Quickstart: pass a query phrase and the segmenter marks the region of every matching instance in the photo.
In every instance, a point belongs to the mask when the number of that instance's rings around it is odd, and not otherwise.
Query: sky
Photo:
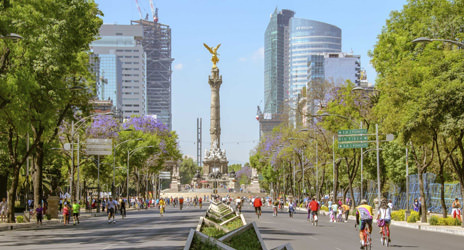
[[[211,56],[203,46],[203,42],[213,47],[220,43],[218,67],[223,80],[220,91],[221,119],[221,148],[225,149],[230,164],[248,162],[250,153],[258,145],[259,135],[259,124],[256,119],[257,105],[263,108],[264,88],[264,33],[269,21],[270,15],[276,9],[289,9],[295,11],[295,17],[320,21],[334,25],[342,29],[342,51],[361,56],[361,67],[366,69],[369,82],[375,84],[376,73],[369,61],[368,52],[373,49],[382,28],[391,11],[401,10],[407,0],[328,0],[324,1],[306,0],[154,0],[155,7],[159,9],[159,22],[170,26],[172,34],[172,57],[174,58],[172,80],[172,104],[173,130],[178,132],[181,152],[196,159],[196,118],[203,118],[202,156],[210,145],[209,127],[210,119],[210,88],[208,84],[208,76],[211,71]],[[96,0],[100,10],[104,13],[103,20],[105,24],[130,24],[131,20],[141,19],[135,0]],[[144,19],[147,13],[151,16],[149,0],[138,0]]]

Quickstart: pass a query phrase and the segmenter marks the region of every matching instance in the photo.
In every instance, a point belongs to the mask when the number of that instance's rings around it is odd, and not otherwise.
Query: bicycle
[[[382,233],[381,242],[382,245],[385,246],[389,247],[390,245],[390,240],[388,236],[389,234],[389,229],[386,224],[384,220],[382,225],[382,223],[381,230],[382,230],[381,233]]]
[[[369,227],[367,224],[362,232],[363,232],[363,240],[364,246],[363,244],[363,249],[370,250],[371,250],[371,246],[372,244],[370,235],[369,231]]]
[[[317,212],[315,211],[311,211],[311,221],[312,225],[317,227],[318,225],[318,221]]]

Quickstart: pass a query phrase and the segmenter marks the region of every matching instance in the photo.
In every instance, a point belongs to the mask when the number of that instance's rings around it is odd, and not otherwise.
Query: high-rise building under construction
[[[146,115],[155,115],[157,119],[166,125],[170,129],[172,129],[172,107],[171,102],[172,98],[171,87],[172,63],[174,59],[171,56],[171,30],[169,26],[164,24],[158,23],[156,18],[152,21],[141,19],[139,20],[131,21],[131,25],[139,25],[143,27],[143,34],[142,45],[145,53],[146,63]]]

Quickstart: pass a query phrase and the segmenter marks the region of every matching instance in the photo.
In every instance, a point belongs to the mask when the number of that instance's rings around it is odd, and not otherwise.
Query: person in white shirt
[[[378,213],[377,220],[383,220],[385,224],[387,232],[388,241],[390,242],[391,241],[390,234],[390,228],[389,228],[391,221],[391,211],[392,211],[386,199],[382,199]]]
[[[0,203],[0,217],[2,222],[4,222],[7,218],[8,203],[7,202],[5,197],[3,197],[1,202]]]
[[[113,220],[112,221],[114,223],[116,223],[115,218],[115,210],[118,205],[118,202],[111,197],[110,196],[108,203],[107,202],[108,219],[108,223],[112,223],[111,222],[111,216]]]

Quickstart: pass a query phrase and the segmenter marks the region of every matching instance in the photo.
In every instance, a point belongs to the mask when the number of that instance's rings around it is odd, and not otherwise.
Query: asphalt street
[[[128,212],[128,217],[123,220],[118,216],[116,224],[108,224],[106,217],[98,217],[88,218],[77,225],[50,225],[34,228],[0,232],[0,250],[15,249],[21,250],[26,249],[164,249],[183,249],[190,228],[195,228],[200,216],[204,215],[206,206],[201,210],[194,208],[185,208],[182,212],[177,208],[168,207],[166,215],[161,218],[158,210],[152,209]],[[270,249],[288,242],[292,244],[294,249],[332,249],[336,250],[359,249],[359,242],[358,233],[354,227],[354,220],[347,223],[329,223],[327,216],[320,216],[319,227],[313,227],[306,219],[306,214],[300,212],[289,218],[288,213],[284,212],[273,218],[271,208],[264,208],[262,217],[258,219],[251,207],[247,206],[242,210],[248,222],[256,221],[266,245]],[[428,250],[463,249],[464,243],[464,237],[392,226],[392,249],[423,249]],[[380,234],[373,233],[373,249],[381,249],[386,248],[380,245]],[[378,232],[378,228],[374,227],[374,232]]]
[[[319,216],[319,227],[314,227],[306,219],[308,215],[298,211],[291,219],[285,210],[276,217],[272,217],[272,210],[264,207],[262,216],[258,219],[251,207],[247,206],[243,211],[247,222],[256,221],[268,250],[288,242],[291,243],[294,249],[302,249],[346,250],[359,249],[359,234],[354,227],[354,221],[349,221],[346,223],[329,223],[329,216]],[[392,244],[390,248],[397,249],[440,250],[451,249],[464,249],[464,237],[441,233],[422,231],[407,228],[392,226],[391,229]],[[388,249],[381,245],[379,230],[374,224],[373,229],[373,242],[372,249]]]
[[[205,210],[205,205],[201,211],[199,208],[186,208],[181,211],[177,208],[168,207],[165,215],[160,217],[158,209],[152,209],[136,211],[128,211],[126,219],[122,220],[121,216],[117,216],[117,223],[108,225],[106,217],[97,217],[89,218],[83,221],[78,225],[49,225],[37,228],[18,230],[0,232],[0,249],[3,250],[13,249],[17,250],[36,249],[45,249],[49,250],[56,249],[81,249],[183,249],[190,229],[196,227],[200,216],[204,214]]]

